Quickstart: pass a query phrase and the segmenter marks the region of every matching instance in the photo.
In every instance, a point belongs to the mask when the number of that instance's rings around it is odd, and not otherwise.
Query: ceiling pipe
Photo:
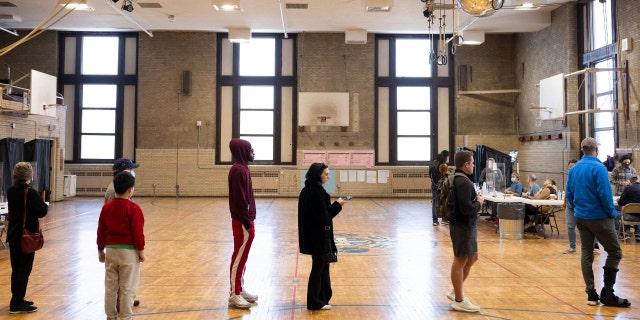
[[[288,35],[286,29],[284,14],[283,9],[283,2],[282,0],[278,0],[279,4],[280,13],[281,17],[282,25],[284,36],[286,38],[288,38]]]
[[[15,30],[13,31],[6,29],[2,27],[0,27],[0,30],[6,32],[15,36],[19,36],[19,35]]]

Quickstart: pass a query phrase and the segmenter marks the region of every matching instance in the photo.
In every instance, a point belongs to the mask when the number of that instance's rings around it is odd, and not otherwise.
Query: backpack
[[[450,173],[444,176],[440,182],[438,187],[439,191],[436,200],[436,204],[437,216],[441,218],[446,221],[449,221],[453,219],[455,214],[456,198],[454,184],[454,180],[456,176],[467,177],[461,173],[457,172],[453,174]]]

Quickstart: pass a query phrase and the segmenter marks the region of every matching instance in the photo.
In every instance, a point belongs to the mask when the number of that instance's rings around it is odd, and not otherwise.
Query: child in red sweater
[[[97,232],[97,241],[99,261],[105,263],[105,311],[108,320],[117,319],[118,314],[116,303],[119,297],[120,313],[121,319],[125,320],[132,319],[132,307],[139,281],[140,262],[145,262],[144,249],[145,245],[144,228],[144,218],[141,208],[129,199],[134,192],[135,178],[128,172],[120,172],[114,178],[115,198],[105,203],[100,214]]]

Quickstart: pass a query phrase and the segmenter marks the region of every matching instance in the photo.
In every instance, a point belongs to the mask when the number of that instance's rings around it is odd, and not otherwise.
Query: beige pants
[[[105,312],[108,319],[117,319],[118,313],[116,309],[116,301],[119,296],[120,302],[120,316],[122,320],[128,320],[132,319],[132,309],[134,299],[139,282],[140,263],[137,250],[110,248],[106,248],[105,257]]]

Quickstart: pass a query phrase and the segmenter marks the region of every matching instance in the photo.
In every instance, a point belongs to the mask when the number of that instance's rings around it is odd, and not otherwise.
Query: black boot
[[[604,272],[604,286],[600,294],[600,302],[606,306],[623,307],[630,307],[630,302],[626,299],[619,298],[615,295],[613,287],[616,281],[616,276],[619,269],[611,269],[603,266]]]

